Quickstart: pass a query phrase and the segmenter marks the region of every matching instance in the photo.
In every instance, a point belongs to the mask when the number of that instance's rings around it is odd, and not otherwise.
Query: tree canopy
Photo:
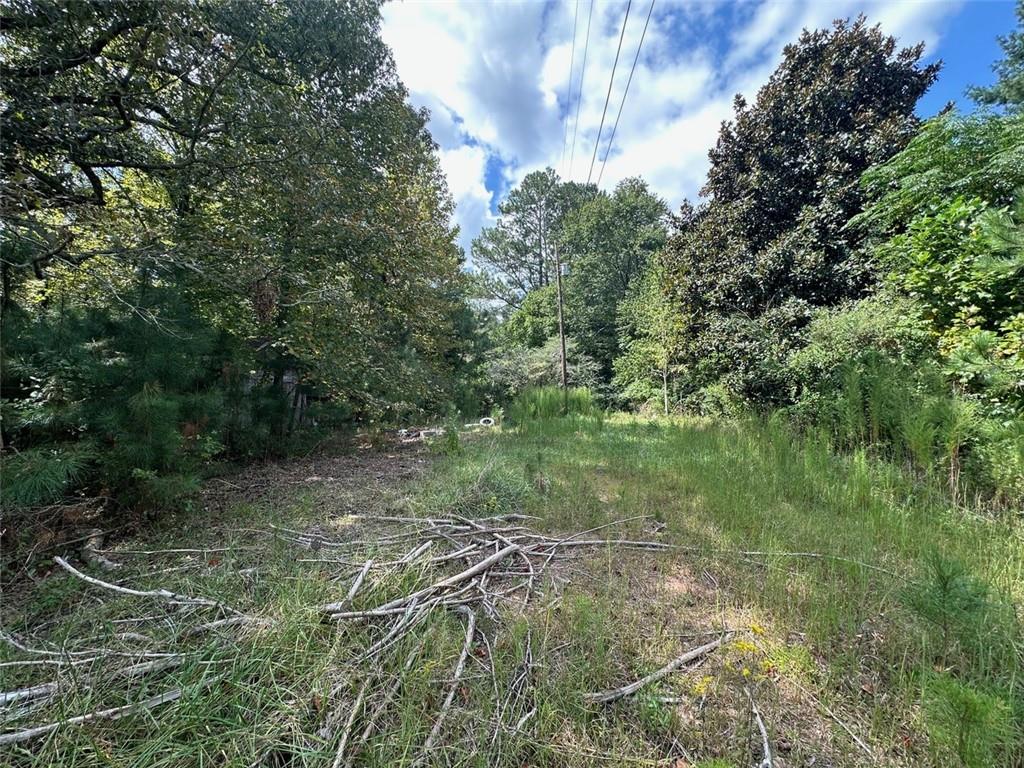
[[[266,451],[271,445],[244,435],[268,430],[279,439],[305,418],[326,424],[300,405],[329,404],[348,419],[394,418],[447,407],[466,364],[466,343],[456,332],[465,304],[461,258],[450,219],[453,208],[422,113],[410,107],[380,32],[379,3],[320,0],[295,4],[206,0],[197,3],[69,2],[11,2],[3,11],[2,205],[5,440],[29,446],[46,437],[68,447],[122,439],[129,428],[97,412],[92,369],[132,371],[102,385],[115,401],[163,398],[168,407],[147,414],[171,434],[188,420],[190,435],[227,448]],[[166,469],[180,462],[165,451],[151,460],[139,453],[142,471]],[[182,399],[197,391],[210,394],[210,403],[186,416]],[[172,369],[147,352],[160,349],[178,361]]]

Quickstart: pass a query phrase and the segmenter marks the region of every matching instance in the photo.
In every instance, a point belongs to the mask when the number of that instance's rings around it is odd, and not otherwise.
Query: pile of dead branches
[[[596,532],[637,519],[622,520],[564,537],[551,537],[530,529],[526,515],[511,514],[480,518],[455,517],[425,518],[378,516],[359,518],[362,522],[393,527],[371,539],[335,540],[317,532],[274,528],[280,537],[318,554],[299,561],[339,569],[338,579],[348,572],[352,580],[344,598],[318,607],[324,621],[345,625],[354,622],[373,625],[377,637],[358,659],[369,669],[377,669],[376,660],[410,634],[434,612],[448,609],[464,617],[466,630],[462,648],[448,682],[448,688],[430,732],[413,766],[425,762],[438,741],[469,657],[493,665],[492,639],[479,629],[479,619],[486,618],[500,625],[507,611],[521,611],[551,585],[560,583],[561,564],[578,558],[582,550],[602,548],[652,550],[669,550],[671,546],[657,541],[594,538]],[[334,767],[352,765],[357,753],[378,726],[380,715],[396,695],[393,685],[372,692],[375,673],[367,673],[337,739]],[[537,711],[528,696],[533,665],[532,650],[527,639],[523,663],[506,692],[495,691],[497,715],[493,724],[492,747],[504,733],[520,733]],[[721,637],[681,655],[651,675],[617,689],[591,694],[585,698],[596,703],[608,703],[632,694],[720,647]],[[396,571],[420,568],[422,576],[412,587],[396,596],[388,591]],[[471,652],[478,638],[489,651],[478,655]],[[404,664],[411,665],[416,657],[415,648]],[[357,722],[363,726],[360,735],[353,737]],[[485,671],[496,680],[493,666]],[[392,554],[382,559],[382,547]],[[384,584],[386,588],[374,589],[375,582]]]
[[[333,768],[353,764],[401,692],[402,677],[383,673],[397,666],[382,661],[402,643],[411,649],[397,665],[406,672],[420,659],[424,637],[414,633],[432,615],[448,611],[465,623],[463,642],[427,736],[412,764],[417,766],[430,759],[445,735],[445,724],[468,665],[477,663],[494,682],[495,698],[492,747],[505,735],[523,732],[537,711],[532,697],[533,649],[527,636],[521,668],[514,671],[504,691],[499,690],[492,648],[499,629],[536,599],[556,600],[569,568],[589,549],[671,550],[672,546],[656,541],[598,538],[596,532],[637,519],[622,520],[565,537],[553,537],[530,529],[527,515],[510,514],[482,518],[442,517],[353,516],[342,529],[304,531],[272,526],[265,536],[306,551],[297,561],[323,570],[340,585],[338,600],[310,607],[321,620],[345,633],[357,627],[361,634],[358,655],[342,663],[317,739],[334,749]],[[180,665],[185,658],[184,647],[162,649],[142,659],[123,661],[126,654],[104,650],[92,652],[32,648],[8,634],[2,638],[26,655],[24,664],[53,664],[57,669],[56,680],[0,694],[0,713],[6,721],[20,720],[59,695],[71,671],[88,659],[104,662],[87,675],[76,675],[74,685],[90,685],[90,675],[109,681],[159,674]],[[272,626],[273,618],[246,614],[220,601],[165,589],[139,589],[99,578],[59,557],[54,562],[64,570],[103,592],[155,601],[189,618],[180,622],[175,637],[182,641],[218,628]],[[0,746],[30,740],[64,726],[123,717],[176,700],[183,695],[180,686],[140,701],[0,734]],[[590,702],[607,703],[630,695],[715,650],[724,640],[720,637],[674,659],[654,673],[616,689],[587,695]],[[101,559],[83,557],[94,569],[119,570],[115,552],[106,551]],[[201,688],[218,681],[215,673],[203,677]],[[356,538],[340,538],[343,531],[357,531]],[[181,548],[158,553],[195,551]]]

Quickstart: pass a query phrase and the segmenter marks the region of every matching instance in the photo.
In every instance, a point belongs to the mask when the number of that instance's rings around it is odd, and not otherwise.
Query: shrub
[[[88,465],[93,456],[87,445],[60,445],[35,448],[3,456],[3,481],[0,485],[0,499],[5,510],[26,508],[53,503],[59,500],[86,474]]]
[[[936,751],[955,754],[966,768],[987,768],[998,764],[998,758],[1012,736],[1013,728],[1010,706],[1000,696],[980,690],[947,674],[935,673],[926,678],[923,695],[925,717],[929,738]]]
[[[818,311],[808,329],[806,346],[790,355],[785,364],[794,399],[787,411],[802,428],[823,429],[838,447],[852,449],[866,445],[912,467],[920,475],[943,483],[956,501],[972,493],[1006,506],[1024,497],[1024,428],[1013,412],[963,385],[950,382],[949,360],[942,360],[920,302],[886,292],[835,309]]]
[[[684,399],[685,410],[705,416],[714,417],[735,418],[741,416],[748,411],[748,407],[743,399],[733,392],[725,383],[719,382],[704,387]]]
[[[933,355],[934,344],[925,322],[920,319],[920,310],[914,300],[884,291],[856,302],[814,312],[806,333],[807,343],[789,356],[785,363],[792,399],[799,401],[814,393],[832,393],[841,389],[850,368],[863,358],[881,356],[889,360],[911,366],[926,360]]]
[[[531,348],[516,346],[499,347],[491,352],[485,366],[486,372],[494,392],[494,401],[503,402],[515,398],[529,388],[554,386],[560,382],[560,345],[557,337],[550,337],[541,347]],[[586,388],[594,391],[601,379],[598,364],[591,358],[581,353],[573,339],[568,339],[566,349],[569,386]]]

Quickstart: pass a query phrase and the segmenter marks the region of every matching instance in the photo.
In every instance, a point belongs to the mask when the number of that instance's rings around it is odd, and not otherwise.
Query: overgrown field
[[[1024,644],[1018,614],[1024,595],[1024,540],[1017,520],[981,518],[950,507],[942,494],[863,454],[839,459],[822,446],[798,442],[785,428],[770,424],[591,416],[547,419],[536,413],[512,428],[363,454],[273,465],[214,482],[201,505],[101,554],[122,567],[108,572],[69,556],[67,563],[85,575],[141,591],[168,590],[171,596],[118,593],[48,564],[3,596],[0,691],[14,692],[57,680],[57,688],[15,697],[2,706],[4,734],[144,701],[152,707],[53,730],[0,747],[0,762],[29,766],[191,766],[596,765],[765,766],[765,739],[773,765],[1014,766],[1022,762]],[[521,549],[487,573],[475,592],[454,592],[428,610],[402,603],[399,616],[329,620],[323,604],[344,600],[361,572],[367,575],[347,607],[362,613],[401,599],[481,560],[487,548],[469,549],[456,567],[436,554],[472,544],[476,535],[513,541]],[[606,704],[585,696],[637,681],[687,651],[719,640],[721,644],[662,678]],[[539,574],[535,583],[501,597],[495,584],[523,584],[522,552]],[[433,546],[418,552],[422,536],[441,527]]]

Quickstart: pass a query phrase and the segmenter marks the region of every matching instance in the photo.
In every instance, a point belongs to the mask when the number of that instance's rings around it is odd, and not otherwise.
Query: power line
[[[602,131],[613,83],[625,30],[631,6],[631,0],[628,1],[624,18],[622,28],[611,75],[601,120],[587,179],[587,184],[589,185]]]
[[[604,170],[609,157],[628,92],[639,57],[651,16],[654,8],[655,0],[651,0],[650,6],[643,30],[625,88],[616,118],[596,184],[599,188]]]
[[[565,117],[563,122],[564,126],[563,133],[563,144],[559,166],[564,174],[564,157],[568,141],[568,133],[569,113],[571,108],[572,96],[572,81],[574,62],[575,45],[577,33],[578,12],[579,8],[579,0],[576,0],[575,6],[573,32],[569,72],[568,79],[568,87],[566,111]]]
[[[570,157],[568,176],[571,180],[578,126],[580,105],[582,101],[583,85],[585,76],[587,55],[588,54],[592,15],[595,0],[591,0],[588,15],[588,20],[584,51],[581,70],[579,94],[577,101],[574,125],[572,146]]]

